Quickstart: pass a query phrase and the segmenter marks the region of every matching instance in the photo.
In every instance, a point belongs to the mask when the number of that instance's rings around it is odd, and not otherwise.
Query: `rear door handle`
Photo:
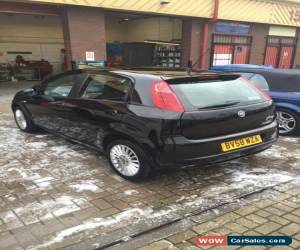
[[[106,113],[110,115],[115,115],[119,114],[118,110],[107,110]]]
[[[61,102],[55,102],[54,105],[58,107],[64,107],[67,105],[65,103]]]

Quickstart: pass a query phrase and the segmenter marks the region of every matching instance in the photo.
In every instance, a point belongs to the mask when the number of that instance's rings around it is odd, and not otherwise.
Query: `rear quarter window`
[[[82,94],[81,98],[86,99],[110,100],[115,101],[126,101],[130,93],[132,86],[132,84],[130,80],[126,78],[114,75],[106,74],[92,74],[88,77],[86,86]]]
[[[253,74],[252,76],[248,78],[250,80],[258,85],[262,90],[266,91],[270,91],[270,88],[266,79],[261,75],[257,74]]]

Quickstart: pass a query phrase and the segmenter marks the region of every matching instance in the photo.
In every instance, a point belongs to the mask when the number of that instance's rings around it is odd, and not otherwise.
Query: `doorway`
[[[268,36],[267,39],[266,49],[265,52],[264,65],[269,65],[274,67],[275,68],[284,68],[288,69],[293,67],[295,53],[297,42],[297,38],[293,37]]]
[[[211,66],[221,65],[234,64],[245,64],[249,63],[249,59],[251,46],[252,36],[246,36],[224,35],[218,35],[214,34],[213,37],[212,47],[211,62]]]

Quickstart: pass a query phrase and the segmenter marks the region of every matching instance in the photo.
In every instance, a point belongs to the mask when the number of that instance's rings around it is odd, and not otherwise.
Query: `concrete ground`
[[[257,217],[247,218],[249,214],[265,218],[267,224],[276,231],[281,223],[270,218],[274,215],[281,218],[288,213],[296,216],[298,194],[288,196],[284,202],[291,202],[291,209],[287,211],[280,207],[281,201],[274,198],[286,195],[286,189],[292,190],[300,184],[300,157],[299,138],[283,137],[270,149],[257,155],[213,166],[200,166],[195,168],[162,173],[144,182],[132,183],[124,180],[113,173],[104,157],[92,151],[49,134],[26,134],[18,131],[9,108],[10,100],[17,89],[33,85],[32,83],[12,84],[0,84],[0,249],[93,249],[97,248],[126,249],[134,249],[146,246],[155,249],[192,247],[191,239],[197,234],[202,232],[219,233],[237,232],[242,234],[244,229],[264,234],[269,232],[257,229],[266,222],[255,221]],[[214,224],[218,214],[223,214],[229,209],[240,209],[250,209],[250,213],[243,215],[233,211],[238,217],[230,215],[225,227],[219,223],[216,228],[200,224],[208,219],[208,225]],[[247,203],[262,199],[273,200],[269,205],[268,216],[257,214],[258,210]],[[290,225],[294,220],[290,217],[289,222],[282,221],[283,225]],[[295,222],[300,217],[293,217]],[[186,231],[189,236],[182,236]],[[171,241],[179,235],[179,239]]]

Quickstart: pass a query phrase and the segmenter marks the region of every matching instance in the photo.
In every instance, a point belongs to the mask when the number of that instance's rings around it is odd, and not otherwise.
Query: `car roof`
[[[195,71],[187,72],[187,70],[181,69],[173,69],[151,68],[103,68],[99,69],[89,68],[78,70],[83,71],[90,73],[99,73],[104,72],[102,73],[108,72],[116,74],[133,78],[146,78],[155,80],[159,80],[161,79],[165,80],[183,78],[188,78],[197,77],[202,78],[209,77],[217,79],[223,76],[227,78],[230,77],[236,78],[237,74],[229,72],[216,72],[207,70],[199,71]]]
[[[256,69],[245,68],[241,69],[238,69],[230,70],[230,72],[239,72],[254,73],[267,74],[272,75],[272,74],[276,75],[280,74],[285,75],[300,75],[300,70],[298,69]]]
[[[270,69],[274,68],[271,66],[260,65],[248,64],[228,64],[226,65],[216,65],[211,67],[212,70],[219,71],[228,71],[248,69],[254,69],[252,70],[259,69],[261,70],[266,69]]]

